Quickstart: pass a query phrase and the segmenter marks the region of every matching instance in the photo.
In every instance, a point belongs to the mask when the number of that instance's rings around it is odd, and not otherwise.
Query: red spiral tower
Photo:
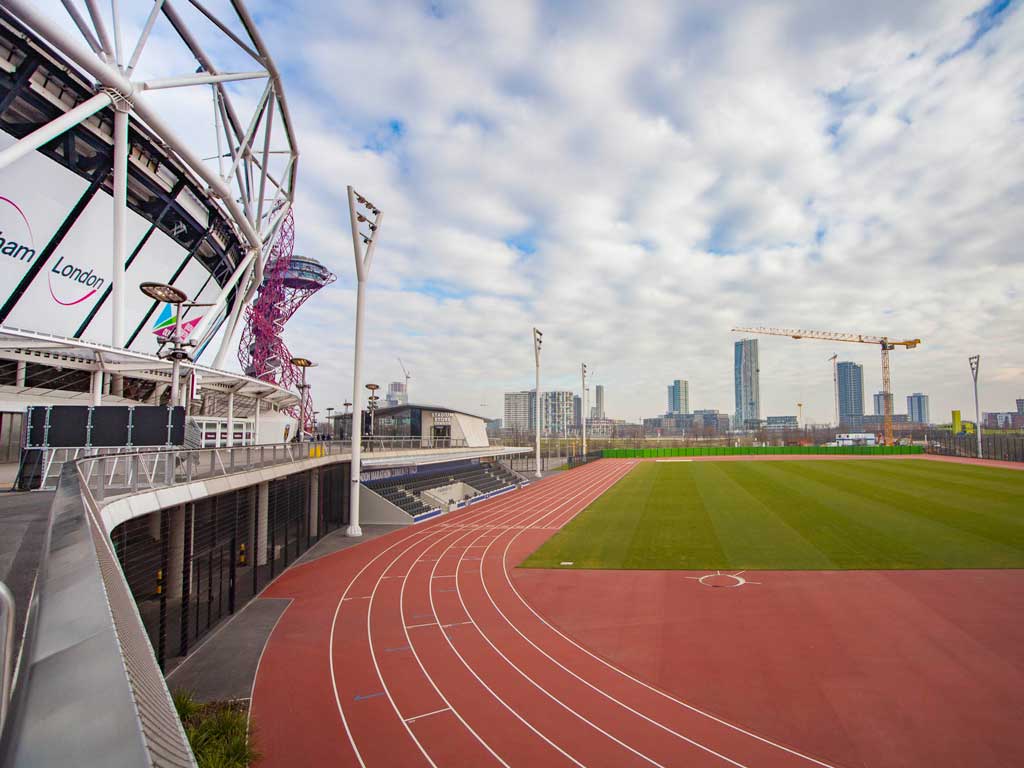
[[[264,278],[255,300],[246,310],[246,318],[239,349],[239,361],[246,375],[295,390],[301,381],[301,371],[289,361],[293,358],[283,339],[283,331],[287,322],[310,296],[336,280],[336,276],[314,259],[294,254],[294,217],[290,212],[282,223],[264,271]],[[306,401],[300,412],[306,414],[306,422],[301,427],[309,433],[314,429],[312,404],[308,389],[300,392]]]

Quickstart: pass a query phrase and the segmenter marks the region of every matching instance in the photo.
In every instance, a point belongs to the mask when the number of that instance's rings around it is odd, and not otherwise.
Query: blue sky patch
[[[991,0],[988,4],[975,13],[971,14],[968,18],[975,23],[975,29],[968,40],[958,49],[940,56],[936,62],[940,64],[973,49],[984,36],[994,28],[1000,25],[1006,17],[1010,7],[1014,4],[1014,0]]]

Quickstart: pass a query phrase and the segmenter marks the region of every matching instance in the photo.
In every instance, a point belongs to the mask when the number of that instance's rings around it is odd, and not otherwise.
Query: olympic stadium
[[[244,0],[120,2],[0,0],[0,472],[0,655],[0,766],[698,766],[1007,765],[1024,761],[1019,724],[1024,485],[1020,462],[928,454],[922,445],[825,446],[612,444],[552,439],[559,457],[542,457],[540,428],[531,447],[492,439],[483,416],[444,403],[394,402],[383,408],[362,367],[365,288],[388,205],[369,189],[346,188],[357,291],[351,398],[338,413],[306,380],[313,361],[286,344],[284,327],[351,263],[334,253],[297,253],[300,151],[282,76]],[[543,334],[533,328],[538,393]]]

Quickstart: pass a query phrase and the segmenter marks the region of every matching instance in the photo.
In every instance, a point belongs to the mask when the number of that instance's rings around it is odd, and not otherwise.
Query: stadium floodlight
[[[299,357],[294,357],[290,359],[290,363],[301,369],[301,383],[299,384],[300,394],[300,420],[298,437],[300,442],[304,441],[305,432],[307,404],[309,401],[309,390],[310,386],[306,380],[306,370],[311,367],[318,365],[307,358]]]
[[[210,311],[200,318],[191,334],[201,348],[220,330],[224,332],[213,365],[222,368],[241,314],[262,283],[264,262],[294,199],[298,152],[280,74],[243,0],[233,0],[214,12],[193,1],[198,13],[181,14],[174,4],[160,0],[132,3],[110,2],[109,26],[93,0],[86,2],[89,14],[82,14],[75,3],[64,1],[65,19],[35,0],[3,0],[3,6],[92,82],[92,94],[0,152],[0,169],[34,152],[95,115],[95,131],[112,125],[109,141],[113,149],[110,285],[111,344],[122,348],[126,341],[125,265],[128,257],[129,167],[135,165],[136,142],[158,145],[198,188],[209,191],[206,201],[226,230],[218,235],[234,241],[240,254],[223,283],[218,281]],[[175,99],[161,98],[153,92],[196,87],[212,94],[212,135],[202,133],[188,110],[177,110]],[[198,70],[164,78],[165,63],[183,58],[198,62]],[[215,157],[203,158],[197,147],[217,146]],[[247,90],[238,83],[258,83],[256,89]],[[148,77],[144,70],[147,66],[161,77]],[[136,126],[136,138],[130,137],[130,125]],[[162,18],[165,27],[153,31]],[[138,35],[126,40],[129,31]]]
[[[540,369],[541,349],[543,341],[543,333],[534,326],[533,334],[535,357],[536,384],[535,389],[535,476],[538,478],[542,477],[541,466],[541,454],[540,447],[541,439],[542,417],[540,379]]]
[[[379,208],[368,201],[364,195],[358,194],[350,184],[347,190],[357,281],[357,296],[355,326],[353,377],[352,453],[351,468],[350,523],[345,534],[350,537],[361,537],[359,516],[359,494],[361,451],[361,372],[363,337],[363,320],[365,313],[365,288],[382,222],[383,215]]]
[[[582,379],[581,383],[582,387],[581,398],[581,417],[582,439],[582,452],[584,458],[587,453],[586,419],[587,397],[588,388],[587,387],[587,367],[586,363],[581,363],[581,369]]]
[[[977,442],[977,458],[983,458],[982,441],[982,428],[980,416],[980,412],[978,388],[978,378],[980,363],[980,355],[972,355],[969,360],[974,386],[974,395],[976,410],[976,425],[975,429]]]
[[[186,305],[187,299],[187,294],[178,288],[167,284],[152,282],[144,282],[139,285],[140,291],[148,297],[156,301],[166,303],[174,306],[175,325],[170,338],[161,340],[161,346],[169,341],[172,346],[170,351],[166,356],[172,360],[172,375],[171,382],[170,403],[172,407],[178,406],[180,397],[179,386],[181,361],[190,358],[186,344],[181,338],[181,325],[182,307]]]

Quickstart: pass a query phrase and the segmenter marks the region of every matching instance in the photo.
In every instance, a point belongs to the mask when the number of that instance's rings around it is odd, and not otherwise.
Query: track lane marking
[[[563,633],[551,624],[530,605],[516,588],[509,575],[508,554],[512,544],[521,534],[516,534],[507,543],[502,556],[502,564],[505,578],[511,590],[523,605],[547,627],[574,646],[613,671],[651,691],[681,706],[690,711],[708,718],[728,728],[786,752],[823,768],[836,768],[833,764],[827,763],[761,736],[678,699],[631,675],[593,653]],[[687,741],[695,742],[651,718],[653,723]],[[592,688],[611,698],[609,694],[587,682]],[[646,715],[636,712],[639,716],[649,719]],[[632,462],[632,467],[640,462]],[[578,676],[566,668],[573,676]],[[518,633],[518,628],[512,625]]]

